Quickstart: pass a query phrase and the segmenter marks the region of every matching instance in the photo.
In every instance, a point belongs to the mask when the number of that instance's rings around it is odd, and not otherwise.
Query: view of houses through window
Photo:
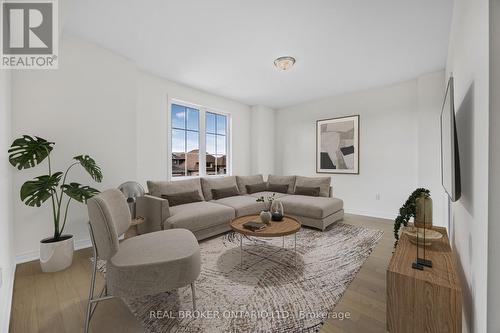
[[[222,175],[227,174],[228,119],[226,115],[206,111],[178,104],[171,104],[171,132],[172,164],[171,177],[179,177],[205,175]],[[205,167],[200,169],[200,158],[205,153]],[[200,146],[200,134],[205,136],[205,144]],[[205,119],[204,126],[201,126],[201,116]]]

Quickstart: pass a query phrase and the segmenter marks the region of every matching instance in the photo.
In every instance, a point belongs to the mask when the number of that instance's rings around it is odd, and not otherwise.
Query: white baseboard
[[[9,282],[5,285],[7,292],[7,299],[5,303],[5,307],[4,312],[5,313],[1,314],[2,317],[0,329],[0,332],[9,332],[10,319],[11,315],[12,304],[14,284],[16,265],[17,264],[13,263],[11,268],[11,272],[9,281],[6,282]]]
[[[36,250],[30,251],[29,251],[22,253],[16,255],[15,260],[16,264],[18,264],[32,261],[37,260],[40,258],[39,249]],[[79,240],[75,240],[75,250],[77,250],[90,247],[92,246],[90,239],[81,239]]]
[[[366,216],[384,219],[394,220],[397,216],[397,214],[390,213],[384,212],[379,212],[367,211],[352,209],[349,209],[345,210],[345,213],[349,214]]]

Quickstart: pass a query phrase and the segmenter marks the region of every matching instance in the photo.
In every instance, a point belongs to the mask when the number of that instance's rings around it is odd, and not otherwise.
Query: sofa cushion
[[[266,191],[267,187],[267,184],[263,182],[262,183],[245,185],[247,195],[248,194],[250,194],[259,192]],[[244,194],[243,192],[242,194]]]
[[[331,182],[331,177],[307,177],[297,176],[295,182],[295,187],[298,187],[296,186],[303,187],[320,187],[320,192],[319,196],[322,197],[329,197],[330,186]]]
[[[193,191],[171,194],[162,194],[161,197],[167,200],[170,207],[176,206],[178,205],[190,203],[203,201],[203,200],[198,190],[193,190]]]
[[[284,209],[284,213],[292,215],[302,216],[319,219],[326,217],[342,209],[343,209],[343,201],[337,198],[321,197],[315,197],[300,195],[291,195],[285,196],[278,200],[283,203]]]
[[[257,184],[264,183],[263,175],[259,174],[260,175],[244,176],[236,176],[236,179],[238,187],[240,194],[247,194],[246,184],[247,185],[252,185]]]
[[[170,212],[171,216],[165,221],[165,228],[184,228],[193,231],[193,232],[222,224],[230,222],[235,216],[235,211],[230,207],[211,202],[202,201],[204,202],[189,203],[182,205],[171,207]]]
[[[288,189],[289,185],[287,184],[275,184],[269,183],[267,187],[267,190],[271,192],[280,193],[284,193],[284,194],[288,193]]]
[[[203,193],[201,187],[200,178],[194,178],[193,179],[170,181],[147,181],[148,190],[150,194],[157,197],[161,197],[163,195],[170,195],[198,190],[202,199],[203,199]]]
[[[267,191],[264,191],[260,192],[254,193],[246,195],[256,198],[264,197],[265,198],[272,196],[274,194],[275,194],[275,198],[279,198],[289,195],[284,193],[279,193]]]
[[[283,176],[269,175],[268,178],[268,184],[273,184],[288,185],[287,193],[289,194],[293,194],[295,183],[296,176]]]
[[[239,192],[237,186],[234,186],[230,187],[217,189],[213,189],[211,190],[213,199],[215,200],[233,196],[238,196],[239,194]]]
[[[229,197],[217,200],[211,201],[215,203],[233,208],[236,212],[236,216],[240,216],[252,214],[259,214],[263,210],[268,209],[268,203],[262,202],[257,202],[255,197],[250,196],[232,196],[234,197]]]
[[[236,177],[234,176],[225,176],[223,177],[207,177],[201,178],[201,185],[205,200],[209,201],[213,199],[212,193],[212,189],[218,189],[231,187],[236,186],[237,188]]]
[[[320,193],[320,187],[307,187],[297,186],[296,185],[294,194],[297,195],[303,195],[308,196],[319,197]]]

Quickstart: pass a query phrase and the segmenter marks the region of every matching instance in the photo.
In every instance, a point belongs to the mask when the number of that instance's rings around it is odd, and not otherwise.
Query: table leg
[[[297,266],[297,252],[296,248],[297,240],[297,233],[294,233],[294,256],[295,266]]]
[[[243,250],[242,248],[243,244],[243,236],[244,235],[240,234],[240,264],[241,268],[243,265],[243,258],[242,260]]]
[[[282,246],[284,249],[285,246],[285,242],[284,244],[285,240],[285,236],[282,236]]]

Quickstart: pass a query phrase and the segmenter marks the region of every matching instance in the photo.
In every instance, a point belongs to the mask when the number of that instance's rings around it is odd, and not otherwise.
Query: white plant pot
[[[51,238],[47,238],[40,241],[40,261],[41,267],[43,272],[55,272],[63,270],[71,266],[73,258],[74,246],[74,239],[72,235],[61,235],[62,240],[55,242],[51,242]]]

